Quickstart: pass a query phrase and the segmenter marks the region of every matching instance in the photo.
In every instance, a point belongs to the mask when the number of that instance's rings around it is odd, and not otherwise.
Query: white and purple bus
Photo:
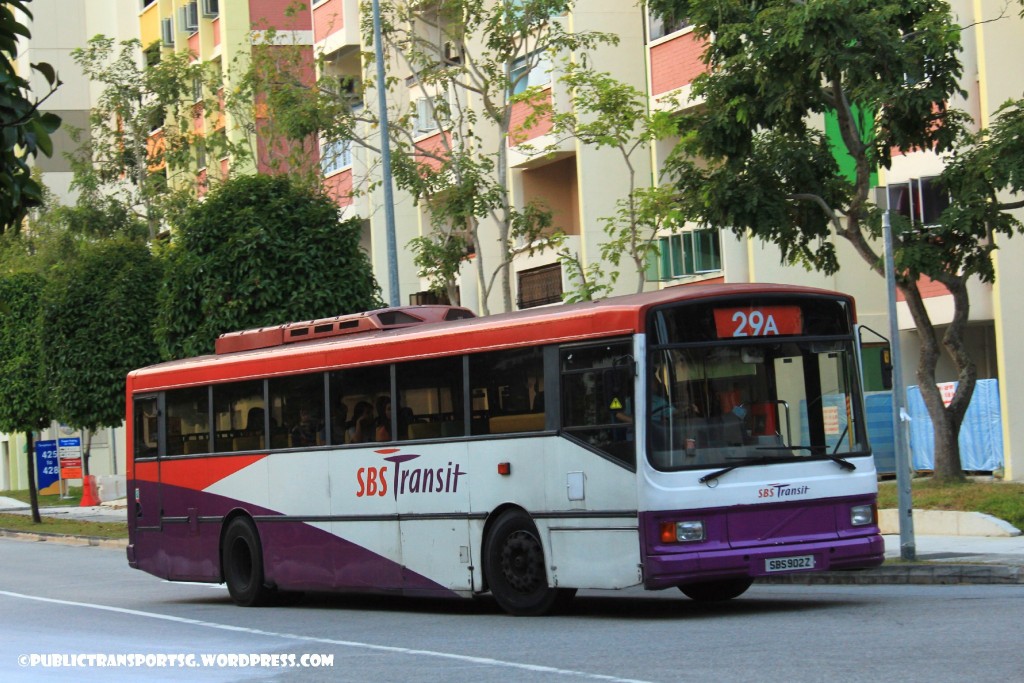
[[[222,335],[215,354],[134,370],[128,378],[129,565],[169,580],[225,582],[235,603],[256,606],[292,591],[347,591],[467,597],[489,592],[503,609],[515,615],[541,615],[572,598],[577,589],[678,588],[695,600],[725,600],[742,594],[755,578],[781,573],[869,568],[884,561],[876,509],[876,473],[867,439],[857,363],[854,302],[846,295],[809,288],[763,284],[684,286],[646,294],[476,318],[466,309],[438,306],[399,308]]]

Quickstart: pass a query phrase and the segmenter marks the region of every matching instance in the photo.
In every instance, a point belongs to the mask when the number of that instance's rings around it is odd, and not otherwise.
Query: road
[[[178,681],[200,677],[205,681],[386,681],[403,682],[720,681],[995,681],[1024,680],[1024,660],[1019,637],[1024,591],[1020,586],[756,586],[731,603],[708,606],[694,604],[676,591],[581,592],[566,615],[534,619],[506,617],[491,601],[428,600],[385,597],[310,595],[294,606],[257,609],[235,608],[222,586],[169,583],[129,568],[121,550],[0,539],[0,681]],[[103,666],[99,656],[123,657],[117,666]],[[192,661],[200,671],[178,665]]]

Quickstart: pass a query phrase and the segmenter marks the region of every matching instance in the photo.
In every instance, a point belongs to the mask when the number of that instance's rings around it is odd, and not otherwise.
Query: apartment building
[[[308,45],[320,77],[336,78],[341,95],[350,97],[353,108],[377,109],[372,50],[359,0],[306,0],[307,7],[294,11],[289,0],[118,0],[117,19],[127,12],[135,19],[143,45],[158,45],[157,52],[189,48],[200,59],[221,65],[230,88],[231,66],[274,30],[276,44]],[[554,227],[566,234],[565,249],[578,255],[583,265],[602,263],[601,248],[606,239],[601,220],[612,215],[625,192],[626,165],[620,154],[554,135],[549,122],[541,117],[499,143],[507,145],[506,185],[515,207],[542,200],[553,212]],[[842,239],[836,242],[843,268],[832,277],[782,265],[776,247],[733,236],[728,230],[689,228],[661,237],[661,257],[648,268],[646,289],[708,281],[801,283],[849,292],[856,297],[860,322],[887,336],[889,328],[885,284]],[[634,4],[605,0],[579,0],[570,14],[556,18],[568,31],[606,31],[617,35],[620,43],[588,52],[592,65],[647,93],[650,109],[695,106],[689,98],[690,83],[702,70],[700,43],[687,25],[667,26]],[[1022,289],[1020,264],[1024,240],[999,240],[995,285],[972,284],[969,344],[982,378],[999,378],[1006,478],[1024,479],[1024,429],[1012,420],[1024,401],[1024,359],[1011,351],[1019,325],[1013,293]],[[965,105],[979,126],[987,126],[999,105],[1024,93],[1024,74],[1014,67],[1024,58],[1024,23],[1015,12],[999,17],[1001,5],[977,0],[954,0],[953,6],[963,27]],[[321,167],[325,185],[345,215],[363,221],[363,241],[386,299],[391,295],[380,156],[371,149],[346,140],[321,140],[311,159]],[[942,170],[942,158],[923,150],[894,159],[892,169],[880,171],[876,198],[896,211],[915,212],[924,221],[940,200],[929,181]],[[409,242],[434,231],[428,208],[400,189],[394,195],[398,292],[403,303],[432,301],[427,281],[418,274]],[[514,309],[556,303],[574,284],[553,249],[517,257],[510,266]],[[494,224],[482,223],[480,253],[468,257],[457,281],[461,304],[481,311],[487,285],[474,267],[478,257],[493,265],[501,258]],[[389,91],[389,110],[415,113],[429,122],[428,94],[410,71],[396,58],[388,75],[398,84]],[[908,384],[914,384],[918,341],[906,304],[897,303],[904,375]],[[557,78],[557,64],[527,73],[526,84],[540,89],[555,109],[568,107],[571,98]],[[632,161],[639,177],[654,181],[671,149],[672,140],[657,144]],[[479,54],[486,36],[474,34],[443,42],[442,58],[455,64],[466,54]],[[929,288],[928,310],[940,326],[952,320],[952,298],[938,286]],[[194,169],[196,185],[234,172],[231,158],[208,160]],[[67,16],[67,0],[36,0],[35,42],[44,16]],[[868,388],[880,388],[878,353],[885,343],[866,334],[876,353],[866,355]],[[414,132],[415,143],[425,150],[437,146],[443,133],[437,125],[423,125]],[[203,112],[195,126],[224,126],[227,135],[245,134],[240,127]],[[635,292],[638,277],[624,266],[613,293]],[[103,0],[79,0],[84,16],[111,12]],[[504,308],[497,288],[491,288],[486,304],[493,313]],[[955,380],[951,365],[943,359],[939,367],[940,381]],[[267,169],[266,148],[245,171]],[[515,121],[528,121],[529,108],[520,103],[512,111]],[[369,130],[365,136],[379,148],[379,131]],[[496,131],[478,130],[480,137],[497,136]],[[680,105],[665,104],[672,96]]]
[[[509,140],[507,187],[518,207],[540,198],[553,210],[555,226],[567,235],[566,246],[587,264],[601,261],[601,244],[607,239],[600,222],[615,212],[615,202],[624,196],[624,164],[615,154],[580,144],[576,139],[555,139],[543,120]],[[884,283],[843,240],[835,241],[843,267],[832,277],[783,265],[777,248],[721,230],[702,230],[694,226],[661,239],[661,258],[649,265],[647,289],[710,280],[795,282],[850,292],[857,298],[860,322],[885,336],[889,335],[888,302]],[[648,93],[650,109],[664,108],[671,97],[683,108],[696,105],[689,97],[690,83],[704,68],[700,58],[702,46],[687,25],[669,26],[634,5],[598,0],[581,0],[561,21],[572,31],[598,30],[616,33],[621,41],[588,54],[594,65]],[[1017,328],[1013,294],[1023,274],[1008,264],[1019,263],[1022,240],[1000,239],[995,285],[972,283],[968,345],[978,365],[980,378],[999,378],[1006,477],[1018,479],[1024,476],[1024,429],[1015,429],[1010,417],[1024,398],[1024,362],[1010,351]],[[952,4],[963,30],[964,84],[968,100],[953,104],[966,107],[980,127],[987,126],[998,106],[1024,93],[1024,75],[1012,66],[1022,61],[1024,20],[994,3],[956,0]],[[365,219],[367,242],[380,283],[387,283],[381,192],[355,193],[362,174],[380,174],[371,153],[343,143],[343,154],[324,153],[326,182],[341,204]],[[943,199],[931,182],[944,166],[941,158],[929,150],[896,157],[890,169],[880,171],[875,201],[924,223],[942,208]],[[358,29],[361,19],[357,0],[313,0],[314,47],[336,75],[363,78],[370,72],[360,49],[367,49]],[[574,285],[554,252],[549,251],[518,259],[512,264],[515,308],[553,303]],[[399,191],[395,208],[399,250],[399,284],[403,301],[420,300],[427,283],[417,277],[411,253],[401,248],[412,239],[431,232],[428,212]],[[918,338],[905,302],[896,304],[903,354],[903,376],[908,384],[916,383]],[[940,328],[952,320],[952,298],[940,285],[924,284],[929,312]],[[887,343],[870,333],[864,333],[868,388],[881,389],[881,352]],[[462,304],[479,309],[483,286],[473,268],[466,267],[458,281]],[[674,141],[653,145],[640,170],[649,180],[656,178]],[[539,73],[529,83],[545,86],[555,107],[568,106],[568,94],[552,73]],[[395,110],[417,106],[417,85],[408,73],[401,73],[409,88],[390,93]],[[614,292],[634,291],[637,276],[624,267]],[[955,381],[952,365],[944,358],[937,369],[941,381]],[[451,49],[479,50],[480,36],[465,36],[465,44]],[[421,142],[428,147],[439,131],[426,130]],[[364,106],[375,107],[375,93],[367,91]],[[489,309],[501,310],[492,291]]]
[[[169,53],[187,51],[194,59],[210,66],[220,89],[215,93],[203,92],[204,84],[195,82],[192,126],[196,141],[194,160],[189,174],[175,168],[173,182],[194,182],[200,197],[207,190],[211,181],[226,179],[232,171],[240,173],[270,173],[288,171],[281,165],[288,154],[290,145],[279,146],[273,143],[265,113],[257,101],[245,112],[226,106],[232,91],[238,88],[256,52],[265,57],[277,51],[288,51],[306,64],[306,78],[311,83],[313,79],[310,14],[290,0],[138,0],[138,31],[148,64],[153,64]],[[249,148],[245,158],[216,154],[214,146],[203,143],[218,134]],[[158,122],[154,122],[150,145],[158,147],[164,134]],[[316,165],[317,146],[312,144],[307,162]]]

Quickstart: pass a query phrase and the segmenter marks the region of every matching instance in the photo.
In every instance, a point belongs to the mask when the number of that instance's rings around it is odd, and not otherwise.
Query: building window
[[[418,135],[422,135],[438,133],[446,120],[444,113],[448,110],[447,102],[444,98],[440,97],[422,97],[416,100],[416,129]]]
[[[937,185],[936,178],[927,178],[913,179],[906,183],[896,183],[880,189],[881,193],[879,204],[894,214],[902,216],[915,225],[928,226],[937,224],[943,211],[949,207],[950,201],[949,195]]]
[[[328,174],[352,165],[351,140],[339,140],[337,141],[326,142],[321,145],[321,166],[324,174]]]
[[[658,239],[658,253],[651,256],[648,268],[648,279],[664,281],[682,277],[712,272],[721,270],[721,257],[719,231],[715,230],[694,230],[675,234]]]
[[[552,66],[549,58],[545,55],[538,55],[534,54],[517,59],[513,62],[510,72],[510,95],[520,94],[530,87],[546,85],[552,81]]]
[[[648,19],[649,41],[654,41],[688,27],[692,25],[688,18],[672,19],[666,19],[651,12],[648,12]]]
[[[561,268],[559,263],[518,272],[518,307],[522,309],[560,302],[563,294]]]

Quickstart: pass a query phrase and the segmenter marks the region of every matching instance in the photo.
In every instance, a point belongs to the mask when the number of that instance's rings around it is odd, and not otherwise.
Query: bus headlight
[[[660,533],[661,541],[667,543],[701,541],[705,539],[705,530],[703,522],[694,520],[695,521],[684,521],[674,522],[670,521],[662,522],[660,526]]]
[[[862,526],[874,524],[876,519],[875,510],[875,505],[857,505],[850,508],[850,521],[852,526]]]

